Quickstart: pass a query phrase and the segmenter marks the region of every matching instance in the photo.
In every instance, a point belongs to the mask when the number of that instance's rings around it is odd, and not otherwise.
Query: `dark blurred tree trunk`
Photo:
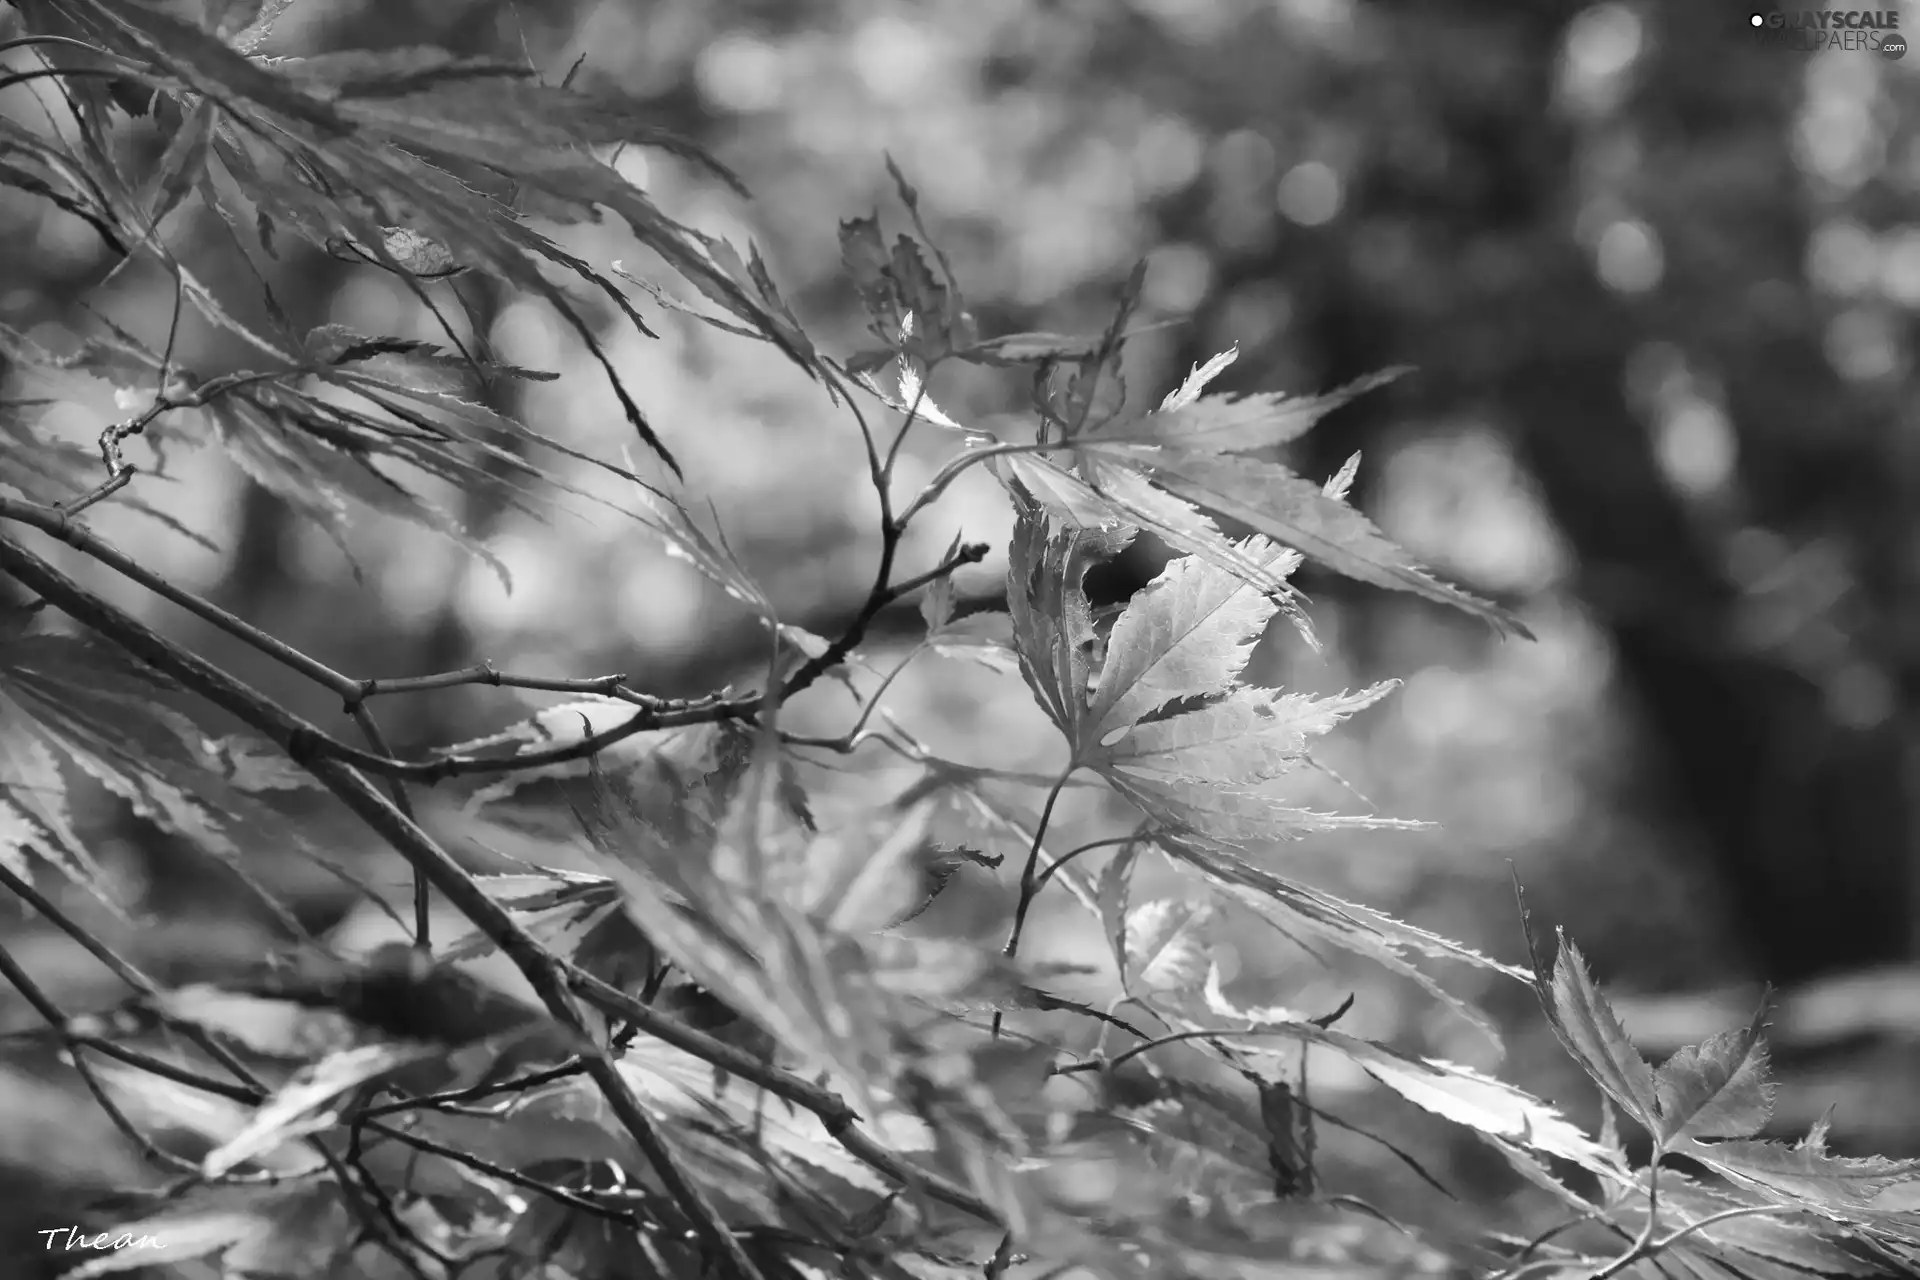
[[[1809,227],[1790,149],[1805,63],[1799,56],[1735,45],[1717,17],[1681,0],[1656,6],[1636,93],[1622,108],[1648,148],[1678,150],[1675,172],[1738,141],[1752,189],[1689,206],[1635,192],[1667,244],[1669,289],[1629,302],[1607,290],[1574,235],[1580,139],[1554,103],[1553,79],[1572,4],[1377,3],[1398,44],[1445,36],[1485,63],[1478,72],[1409,54],[1430,82],[1414,88],[1445,141],[1447,163],[1427,169],[1393,160],[1379,138],[1351,184],[1341,222],[1311,231],[1288,229],[1254,252],[1219,256],[1220,282],[1180,360],[1200,360],[1229,290],[1262,279],[1283,282],[1297,301],[1295,326],[1323,387],[1394,362],[1415,361],[1422,373],[1393,397],[1341,411],[1295,460],[1308,474],[1324,474],[1406,412],[1479,412],[1504,426],[1578,559],[1575,587],[1614,641],[1620,682],[1642,718],[1651,798],[1697,839],[1735,913],[1751,962],[1773,982],[1794,983],[1827,971],[1906,958],[1913,943],[1915,845],[1909,745],[1920,699],[1920,644],[1915,644],[1914,496],[1889,465],[1886,430],[1860,430],[1860,394],[1832,373],[1811,299],[1786,309],[1815,320],[1765,337],[1723,319],[1751,310],[1757,281],[1801,285]],[[1724,545],[1669,485],[1627,397],[1626,371],[1639,343],[1666,339],[1727,380],[1750,519],[1775,520],[1783,537],[1805,534],[1810,504],[1860,552],[1866,651],[1893,674],[1900,709],[1871,728],[1843,724],[1823,686],[1780,654],[1739,645],[1740,590],[1725,565]],[[1371,280],[1363,224],[1414,226],[1418,269],[1446,283]],[[1690,218],[1736,218],[1758,207],[1773,221],[1727,248],[1659,222],[1666,208]],[[1179,204],[1164,211],[1167,239],[1206,239]],[[1242,361],[1241,388],[1264,386],[1258,359]],[[1524,261],[1523,271],[1475,270],[1503,259]],[[1375,92],[1378,81],[1360,76],[1345,92]]]
[[[1805,296],[1789,313],[1806,319],[1764,341],[1714,342],[1729,331],[1719,317],[1753,307],[1753,282],[1801,282],[1810,230],[1790,148],[1805,60],[1734,43],[1704,5],[1661,5],[1639,93],[1627,105],[1652,153],[1672,148],[1705,162],[1736,137],[1751,149],[1749,199],[1687,208],[1688,217],[1735,225],[1763,207],[1773,224],[1739,243],[1742,270],[1717,277],[1699,239],[1658,223],[1659,193],[1644,198],[1669,249],[1672,290],[1699,289],[1672,301],[1656,296],[1638,317],[1604,289],[1570,242],[1547,278],[1559,308],[1543,312],[1538,283],[1516,298],[1516,357],[1500,393],[1521,451],[1580,559],[1580,589],[1612,632],[1622,678],[1640,706],[1669,801],[1699,831],[1757,964],[1772,981],[1792,984],[1831,970],[1904,959],[1913,939],[1914,828],[1900,715],[1865,728],[1844,722],[1827,691],[1780,653],[1743,646],[1736,614],[1741,599],[1718,541],[1707,547],[1652,457],[1651,439],[1626,401],[1625,372],[1636,341],[1665,336],[1724,378],[1740,451],[1738,484],[1754,517],[1789,537],[1809,531],[1794,512],[1813,506],[1858,544],[1891,514],[1877,496],[1841,477],[1878,471],[1884,436],[1845,427],[1862,396],[1839,380],[1822,350],[1817,303]],[[1701,75],[1701,50],[1717,46],[1713,75]],[[1895,603],[1882,597],[1868,611],[1883,616]]]

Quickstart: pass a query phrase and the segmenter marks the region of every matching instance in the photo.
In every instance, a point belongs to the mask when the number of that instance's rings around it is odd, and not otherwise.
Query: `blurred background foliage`
[[[908,175],[985,333],[1099,331],[1133,260],[1147,260],[1144,319],[1171,322],[1132,343],[1132,393],[1154,401],[1193,363],[1237,343],[1241,356],[1215,389],[1315,391],[1391,364],[1418,371],[1329,418],[1288,459],[1316,479],[1364,451],[1355,503],[1447,577],[1515,604],[1539,640],[1503,643],[1465,616],[1309,572],[1321,656],[1277,628],[1252,674],[1319,693],[1398,676],[1405,687],[1328,746],[1325,803],[1435,820],[1436,832],[1313,839],[1291,852],[1300,876],[1513,959],[1519,949],[1507,864],[1527,881],[1535,908],[1576,935],[1650,1047],[1667,1048],[1734,1020],[1749,993],[1910,964],[1920,921],[1920,420],[1911,353],[1920,301],[1919,59],[1762,49],[1742,36],[1747,8],[1710,0],[1568,3],[1557,0],[605,0],[296,2],[262,53],[436,44],[620,86],[737,169],[755,193],[749,203],[669,157],[626,153],[616,163],[681,222],[761,248],[793,307],[823,347],[854,351],[863,319],[839,264],[836,223],[878,208],[890,231],[905,230],[882,155]],[[537,526],[467,504],[513,581],[418,530],[367,516],[345,554],[209,449],[173,463],[183,481],[145,494],[209,538],[211,548],[108,508],[94,527],[244,617],[354,675],[413,675],[476,662],[565,675],[627,670],[638,687],[676,695],[754,681],[764,645],[747,616],[687,567],[609,521]],[[785,361],[635,297],[661,337],[604,325],[622,374],[787,620],[828,635],[858,607],[873,567],[875,507],[853,424]],[[1801,1127],[1834,1101],[1838,1146],[1920,1153],[1920,1017],[1858,981],[1816,987],[1783,1029],[1783,1127]],[[86,226],[11,188],[0,192],[0,317],[55,345],[97,308],[158,345],[172,307],[166,277],[136,264],[96,289],[114,262]],[[935,658],[895,683],[887,705],[944,754],[1016,769],[1057,765],[1060,747],[1019,681]],[[430,287],[460,293],[506,359],[568,376],[507,392],[537,428],[608,456],[633,443],[579,345],[539,309],[466,277]],[[435,339],[437,322],[388,276],[289,244],[262,266],[295,322]],[[1241,969],[1291,975],[1303,1003],[1367,983],[1355,1017],[1434,1052],[1476,1055],[1422,999],[1238,933]],[[996,548],[958,577],[962,598],[1003,594],[1006,500],[976,469],[928,514],[907,548],[904,572],[927,568],[957,529]],[[496,728],[516,713],[507,693],[466,687],[385,708],[400,751]],[[212,917],[221,881],[127,826],[125,872],[151,910]],[[305,715],[339,712],[255,655],[94,573],[87,576]],[[261,303],[227,227],[191,201],[170,228],[175,250],[241,312]],[[942,368],[932,393],[962,420],[1012,422],[1026,400],[1019,374]],[[1524,990],[1477,992],[1516,1027],[1511,1076],[1554,1097],[1555,1058]],[[558,229],[571,252],[647,276],[653,268],[611,225]],[[1093,584],[1116,601],[1157,573],[1165,551],[1141,544]],[[247,354],[189,323],[179,353],[202,374],[245,366]],[[1117,804],[1068,803],[1060,847],[1125,823]],[[798,726],[843,731],[853,704],[825,688],[791,710]],[[83,441],[119,414],[105,385],[63,419]],[[870,652],[905,651],[920,624],[910,605],[884,619]],[[930,475],[946,442],[921,429],[903,482]],[[1080,923],[1062,913],[1052,949],[1085,950]],[[122,143],[157,155],[165,137],[136,121]],[[17,88],[0,105],[21,120],[40,110]]]

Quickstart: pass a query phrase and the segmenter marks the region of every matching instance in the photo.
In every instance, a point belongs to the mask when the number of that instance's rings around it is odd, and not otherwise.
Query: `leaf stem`
[[[1014,916],[1004,953],[1010,960],[1016,954],[1032,902],[1044,882],[1036,873],[1044,838],[1056,804],[1066,785],[1079,767],[1077,762],[1070,762],[1048,792],[1022,871]],[[1004,1015],[997,1010],[992,1021],[992,1036],[998,1039]]]
[[[1653,1151],[1648,1171],[1647,1204],[1647,1219],[1637,1237],[1626,1251],[1594,1272],[1588,1280],[1608,1280],[1635,1263],[1652,1256],[1658,1223],[1658,1177],[1662,1152],[1657,1144]]]

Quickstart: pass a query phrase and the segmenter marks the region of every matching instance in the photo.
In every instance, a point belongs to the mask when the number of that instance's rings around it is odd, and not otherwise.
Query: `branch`
[[[707,1245],[719,1255],[733,1280],[762,1280],[738,1241],[723,1227],[703,1193],[686,1179],[615,1065],[587,1033],[581,1011],[557,965],[538,943],[453,860],[451,856],[353,769],[335,760],[309,757],[299,762],[358,816],[386,840],[515,963],[555,1018],[593,1046],[585,1068]],[[276,741],[286,744],[316,732],[312,727],[206,661],[175,646],[136,619],[90,593],[43,560],[7,538],[0,538],[0,568],[69,614],[121,645],[124,649]]]
[[[901,1184],[919,1186],[930,1196],[991,1223],[1000,1224],[999,1214],[978,1197],[934,1174],[915,1168],[857,1128],[858,1114],[839,1095],[781,1069],[741,1049],[699,1032],[583,971],[569,968],[566,976],[587,1001],[606,1012],[623,1017],[658,1038],[817,1116],[828,1133],[854,1156]]]
[[[562,678],[522,675],[497,671],[489,660],[451,671],[419,676],[360,680],[356,702],[376,696],[425,691],[474,684],[557,692],[591,694],[614,697],[644,705],[658,701],[624,687],[628,677],[623,673],[592,677]]]
[[[110,567],[126,577],[192,613],[275,660],[345,698],[353,698],[360,688],[357,682],[271,636],[198,595],[177,586],[143,566],[88,529],[70,522],[64,510],[0,496],[0,518],[15,520],[38,529]]]
[[[0,519],[14,519],[52,535],[340,696],[349,714],[372,696],[469,684],[491,684],[550,691],[605,693],[637,707],[629,719],[575,742],[504,758],[448,756],[413,762],[354,747],[293,716],[281,717],[285,728],[263,731],[302,765],[324,757],[388,779],[434,784],[455,776],[509,773],[585,759],[642,732],[732,720],[752,723],[765,704],[765,695],[757,690],[727,700],[715,695],[692,699],[661,699],[626,688],[620,675],[571,679],[503,674],[487,663],[428,676],[357,680],[335,670],[148,569],[85,528],[68,522],[59,509],[0,496]],[[965,545],[947,564],[888,587],[896,535],[883,546],[883,565],[867,602],[833,646],[798,669],[780,692],[783,703],[850,656],[879,612],[913,590],[985,556],[985,544]]]

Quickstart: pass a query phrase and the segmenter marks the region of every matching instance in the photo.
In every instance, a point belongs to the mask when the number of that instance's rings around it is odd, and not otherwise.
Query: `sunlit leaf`
[[[1658,1137],[1664,1133],[1654,1071],[1633,1045],[1601,989],[1595,984],[1577,947],[1560,932],[1558,956],[1550,975],[1537,954],[1534,958],[1535,986],[1551,1023],[1562,1044],[1594,1081],[1640,1124]]]
[[[1305,1022],[1256,1022],[1260,1031],[1281,1035],[1342,1054],[1396,1093],[1424,1109],[1488,1135],[1569,1160],[1608,1175],[1616,1172],[1605,1150],[1553,1108],[1522,1091],[1463,1066],[1435,1059],[1409,1057],[1367,1040]],[[1208,979],[1208,1000],[1229,1012],[1232,1006],[1218,1000],[1218,969]]]
[[[1656,1070],[1654,1083],[1659,1105],[1660,1135],[1664,1140],[1681,1135],[1697,1138],[1745,1137],[1759,1132],[1772,1116],[1773,1087],[1769,1077],[1767,1051],[1760,1038],[1765,1010],[1765,1004],[1748,1026],[1719,1033],[1699,1045],[1681,1048]]]
[[[1503,611],[1433,577],[1358,511],[1326,495],[1322,487],[1277,465],[1249,458],[1172,449],[1101,445],[1088,450],[1099,454],[1115,448],[1139,451],[1105,454],[1114,460],[1148,468],[1156,484],[1209,510],[1238,520],[1304,553],[1307,557],[1346,576],[1378,586],[1413,593],[1469,612],[1505,631],[1526,635],[1525,629]]]
[[[1148,991],[1191,987],[1206,969],[1208,944],[1202,928],[1210,922],[1210,909],[1206,903],[1196,904],[1166,898],[1143,903],[1129,912],[1125,923],[1126,963],[1123,972],[1124,984],[1130,992],[1136,987]]]

